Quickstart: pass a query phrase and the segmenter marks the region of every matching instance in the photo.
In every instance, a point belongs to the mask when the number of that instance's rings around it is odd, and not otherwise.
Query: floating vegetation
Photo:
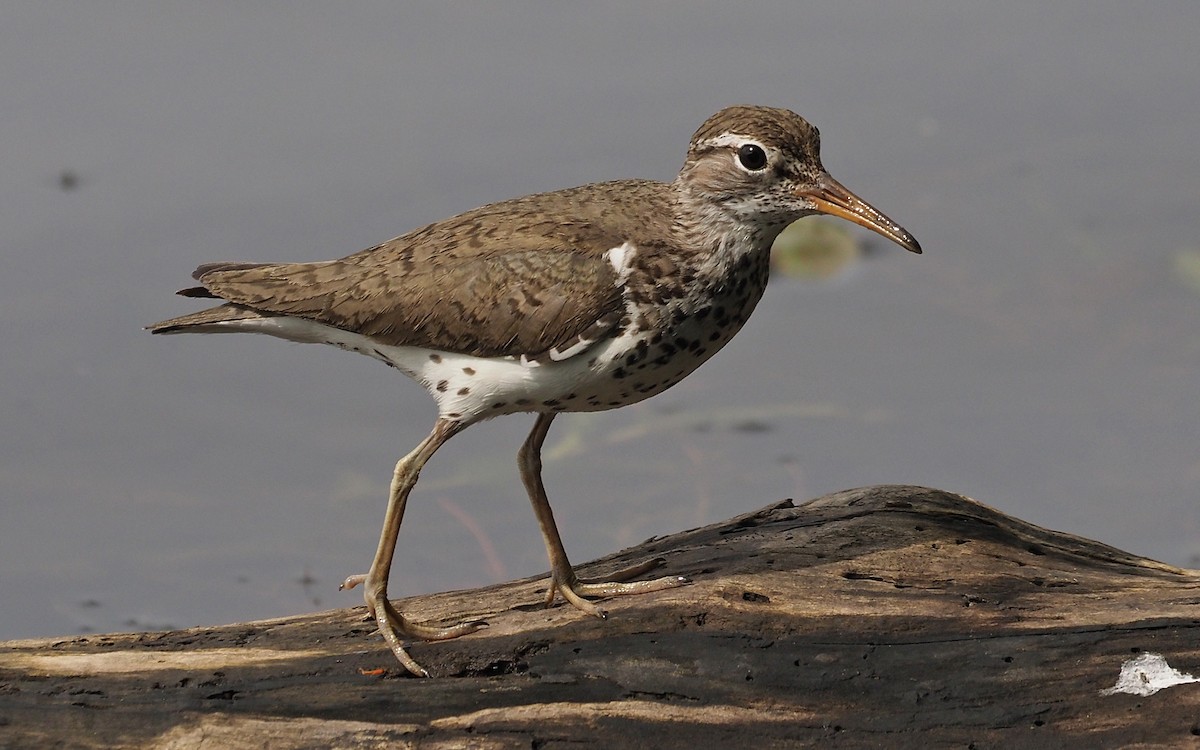
[[[1196,293],[1200,294],[1200,249],[1179,249],[1173,257],[1172,270],[1175,277]]]
[[[837,222],[807,217],[790,225],[778,236],[772,248],[771,264],[774,274],[795,278],[828,279],[840,275],[854,266],[862,258],[863,251],[850,229]]]

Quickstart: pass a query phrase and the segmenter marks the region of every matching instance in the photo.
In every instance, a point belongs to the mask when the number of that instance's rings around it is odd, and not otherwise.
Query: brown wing
[[[522,355],[533,357],[569,347],[580,339],[596,339],[617,326],[625,310],[620,279],[605,254],[629,236],[611,222],[600,186],[586,187],[495,204],[428,226],[380,246],[335,261],[275,265],[211,264],[198,269],[197,279],[214,296],[261,313],[299,317],[364,334],[387,344],[418,346],[481,356]],[[636,190],[644,186],[654,193],[650,183],[630,183]]]

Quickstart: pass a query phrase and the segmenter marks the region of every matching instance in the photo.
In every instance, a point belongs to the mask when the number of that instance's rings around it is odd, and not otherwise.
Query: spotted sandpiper
[[[329,344],[380,360],[422,384],[437,403],[438,416],[428,437],[395,465],[380,543],[367,573],[346,578],[343,588],[364,585],[366,603],[391,651],[411,674],[428,675],[404,649],[403,638],[447,639],[473,632],[487,623],[473,620],[442,628],[418,623],[401,614],[386,597],[389,574],[406,501],[424,464],[450,438],[476,422],[503,414],[533,412],[537,420],[518,454],[520,472],[538,520],[552,566],[546,604],[559,595],[586,614],[606,616],[589,598],[658,591],[688,583],[682,576],[632,581],[662,562],[656,559],[614,574],[608,582],[584,582],[577,577],[563,548],[541,478],[541,448],[556,413],[598,411],[636,403],[673,386],[717,352],[743,326],[765,290],[771,244],[786,225],[815,212],[839,216],[872,230],[917,254],[921,247],[907,231],[831,178],[820,163],[818,131],[790,110],[736,105],[712,115],[693,135],[683,167],[673,183],[624,179],[497,202],[439,222],[339,260],[302,263],[209,263],[192,274],[201,285],[180,291],[183,296],[222,299],[225,304],[148,327],[154,333],[257,332],[293,341]]]

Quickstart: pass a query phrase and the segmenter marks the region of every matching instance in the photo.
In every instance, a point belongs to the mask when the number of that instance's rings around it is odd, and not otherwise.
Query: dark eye
[[[737,153],[738,160],[743,167],[751,171],[759,171],[765,168],[768,160],[765,151],[757,144],[748,143],[741,146]]]

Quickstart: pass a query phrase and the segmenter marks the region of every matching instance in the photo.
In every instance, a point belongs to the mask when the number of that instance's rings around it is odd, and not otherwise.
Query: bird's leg
[[[398,535],[408,496],[416,482],[425,463],[447,440],[463,428],[460,423],[438,419],[432,432],[410,453],[399,460],[395,467],[390,487],[389,500],[379,544],[369,571],[364,575],[349,576],[341,588],[350,588],[365,583],[364,597],[369,611],[378,624],[379,630],[395,656],[408,671],[418,676],[428,676],[428,672],[413,660],[404,648],[401,637],[439,640],[457,637],[474,631],[486,625],[483,621],[470,621],[442,628],[420,624],[410,621],[397,610],[387,598],[387,585]]]
[[[686,577],[672,576],[646,581],[622,582],[646,572],[662,564],[663,559],[657,558],[611,574],[609,581],[582,581],[576,575],[567,556],[554,520],[542,479],[541,449],[555,414],[539,414],[529,435],[518,454],[520,473],[527,490],[545,542],[551,566],[551,574],[546,603],[551,605],[557,593],[578,609],[596,617],[605,618],[607,613],[582,597],[598,597],[653,592],[690,583]]]

